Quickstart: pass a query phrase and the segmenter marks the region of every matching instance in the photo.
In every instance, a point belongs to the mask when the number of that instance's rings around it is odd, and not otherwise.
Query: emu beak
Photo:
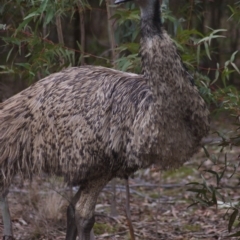
[[[132,0],[116,0],[115,3],[115,4],[119,4],[124,3]]]

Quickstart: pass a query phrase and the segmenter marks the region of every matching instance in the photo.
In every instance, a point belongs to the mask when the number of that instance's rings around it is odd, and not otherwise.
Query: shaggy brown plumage
[[[140,52],[142,59],[142,75],[138,75],[101,67],[86,66],[70,68],[51,75],[39,81],[25,90],[0,104],[0,164],[1,168],[0,177],[0,192],[7,188],[15,174],[20,173],[24,176],[29,177],[42,171],[58,175],[63,175],[69,183],[80,185],[87,184],[89,192],[94,191],[96,197],[103,186],[114,176],[125,177],[138,169],[147,167],[154,163],[160,165],[162,169],[174,168],[179,166],[187,160],[198,150],[202,137],[206,135],[209,129],[208,110],[196,87],[192,84],[189,73],[185,70],[174,43],[161,27],[158,1],[150,0],[155,3],[146,13],[140,3],[142,15],[141,25],[142,35]],[[87,212],[83,217],[89,218],[94,214]],[[99,186],[91,185],[91,182],[98,182]],[[82,200],[83,204],[88,201]],[[96,204],[94,199],[92,205]]]
[[[140,151],[144,151],[144,154],[151,153],[154,140],[151,135],[158,130],[157,126],[149,128],[148,133],[141,131],[151,124],[154,109],[150,107],[154,99],[144,77],[101,67],[86,66],[79,68],[70,68],[58,73],[49,76],[9,99],[0,105],[0,120],[2,128],[0,130],[0,143],[1,183],[8,185],[16,172],[20,172],[29,177],[37,172],[44,171],[65,176],[70,183],[79,184],[83,181],[99,178],[107,172],[112,172],[112,176],[120,176],[127,175],[140,167],[147,166],[154,160],[148,158],[143,163],[138,157]],[[138,137],[134,137],[137,131]]]
[[[147,167],[152,163],[160,164],[162,168],[177,167],[192,156],[199,146],[200,139],[207,133],[208,111],[196,88],[186,80],[187,76],[176,53],[175,47],[166,34],[164,43],[159,43],[153,38],[145,43],[142,53],[144,59],[150,58],[157,48],[161,49],[161,56],[166,56],[171,68],[167,70],[161,66],[166,62],[166,58],[156,58],[157,62],[151,64],[151,68],[159,66],[156,76],[152,76],[154,81],[148,82],[146,78],[142,76],[99,67],[86,66],[79,68],[71,68],[49,76],[9,99],[0,105],[0,141],[1,187],[9,185],[15,173],[20,172],[29,177],[37,172],[45,171],[50,173],[64,175],[69,182],[80,185],[82,181],[95,179],[110,171],[112,176],[126,176],[140,168]],[[151,72],[148,66],[143,70]],[[157,73],[161,76],[161,82]]]

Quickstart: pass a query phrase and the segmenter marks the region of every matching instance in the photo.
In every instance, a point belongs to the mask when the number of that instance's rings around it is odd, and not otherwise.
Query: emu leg
[[[77,236],[77,227],[75,221],[75,206],[70,203],[67,209],[67,225],[66,240],[75,240]]]
[[[93,231],[92,229],[95,221],[94,213],[95,207],[99,194],[104,186],[105,186],[110,179],[110,178],[106,176],[101,179],[87,183],[82,190],[81,195],[79,201],[77,205],[77,212],[75,216],[78,233],[78,239],[81,240],[95,240],[94,236]]]
[[[79,199],[81,195],[82,187],[80,187],[78,191],[71,200],[71,201],[67,209],[67,225],[66,240],[76,240],[77,234],[77,227],[76,222],[77,217],[75,215],[75,206]],[[90,235],[90,240],[95,240],[94,234],[92,229]]]
[[[10,215],[9,208],[7,200],[7,193],[8,193],[7,191],[3,193],[0,193],[0,205],[2,216],[4,228],[3,235],[3,240],[13,240],[12,224]]]
[[[75,217],[75,206],[79,199],[81,195],[81,188],[80,186],[77,192],[71,200],[69,205],[67,209],[67,225],[66,240],[76,240],[77,234],[77,229]]]
[[[85,219],[80,217],[77,217],[76,219],[78,226],[78,238],[81,240],[91,240],[95,239],[95,238],[92,231],[93,226],[95,222],[95,218],[93,215],[93,217],[89,219]]]

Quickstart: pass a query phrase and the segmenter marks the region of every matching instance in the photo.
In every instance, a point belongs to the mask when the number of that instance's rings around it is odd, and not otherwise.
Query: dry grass
[[[65,210],[67,205],[67,202],[59,193],[53,192],[49,194],[46,194],[43,198],[44,206],[42,203],[39,207],[39,212],[43,218],[46,217],[47,217],[48,220],[59,220],[66,216],[65,212],[63,215],[63,210]]]

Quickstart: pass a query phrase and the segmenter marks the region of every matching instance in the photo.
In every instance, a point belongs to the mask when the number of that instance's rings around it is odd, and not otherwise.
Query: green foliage
[[[183,22],[184,22],[182,18],[176,19],[169,10],[167,5],[165,3],[162,7],[162,11],[163,21],[169,21],[169,24],[173,25],[175,35],[173,40],[178,48],[184,63],[194,76],[195,81],[202,95],[209,104],[212,103],[216,104],[217,100],[211,91],[211,86],[217,82],[221,81],[225,87],[224,89],[228,87],[228,82],[230,75],[234,72],[240,72],[234,61],[237,51],[233,53],[229,60],[226,61],[224,65],[220,67],[220,63],[216,63],[216,66],[214,70],[210,69],[205,69],[201,66],[203,61],[207,58],[211,60],[212,46],[212,42],[214,39],[221,40],[221,38],[225,38],[225,36],[219,33],[224,33],[226,29],[215,29],[207,28],[210,30],[204,34],[196,29],[184,29]],[[116,49],[120,57],[116,60],[117,68],[124,71],[128,71],[139,72],[140,70],[139,66],[140,61],[138,58],[139,41],[138,34],[139,34],[138,30],[132,31],[132,28],[129,28],[129,21],[135,25],[135,23],[139,24],[138,10],[132,10],[133,5],[129,5],[129,9],[119,9],[114,16],[116,19],[120,29],[124,28],[123,32],[127,32],[127,35],[123,35],[122,44]],[[206,73],[207,72],[201,70],[215,71],[215,78],[210,80]],[[199,2],[195,3],[199,5]]]
[[[103,223],[97,223],[97,221],[94,225],[94,233],[98,235],[103,234],[107,232],[114,233],[116,231],[116,227],[111,227],[107,224]]]
[[[67,14],[73,16],[75,11],[74,6],[78,1],[51,1],[47,0],[39,1],[27,1],[17,0],[15,1],[7,1],[1,6],[0,11],[2,13],[2,17],[8,17],[9,14],[14,14],[15,20],[12,25],[1,24],[1,28],[5,30],[5,34],[1,36],[1,40],[4,44],[3,46],[9,49],[6,59],[6,65],[2,65],[1,68],[0,74],[14,74],[31,82],[33,80],[37,78],[42,78],[50,74],[50,73],[58,71],[64,68],[76,65],[76,60],[75,56],[76,52],[80,52],[80,49],[71,49],[58,43],[55,43],[51,40],[47,40],[52,27],[55,23],[57,17],[63,18]],[[23,17],[19,15],[15,8],[22,12]],[[88,4],[82,2],[84,7],[89,8]],[[46,29],[46,35],[43,35],[43,29]],[[21,58],[21,62],[17,62],[19,57]],[[12,8],[13,3],[16,7]]]
[[[240,5],[240,1],[237,1],[235,4],[235,6],[228,5],[228,7],[231,12],[231,16],[228,18],[231,19],[237,23],[238,24],[240,24],[240,10],[239,12]]]
[[[34,80],[37,74],[39,79],[53,72],[61,70],[63,68],[78,65],[81,59],[90,57],[91,53],[85,53],[81,51],[81,45],[77,43],[78,49],[72,49],[48,39],[50,29],[55,23],[57,17],[63,18],[70,15],[72,20],[78,1],[51,1],[47,0],[39,1],[28,1],[14,0],[15,7],[22,11],[22,16],[18,15],[12,25],[1,24],[0,28],[5,29],[6,33],[1,39],[9,50],[6,59],[6,65],[1,65],[1,73],[17,74],[25,79]],[[230,60],[226,61],[224,67],[216,62],[215,76],[215,80],[210,80],[206,75],[206,73],[201,71],[201,63],[206,58],[211,59],[212,46],[211,45],[213,39],[218,39],[224,37],[220,33],[225,29],[209,29],[210,31],[204,34],[193,28],[184,29],[184,23],[186,19],[174,17],[169,9],[169,1],[163,1],[162,8],[162,12],[163,22],[168,22],[168,26],[173,26],[174,32],[174,40],[181,54],[183,61],[195,77],[198,86],[201,92],[209,103],[213,100],[209,87],[216,82],[221,80],[226,88],[230,74],[235,71],[239,71],[234,61],[236,51],[232,56]],[[120,7],[116,9],[113,17],[118,26],[116,29],[115,36],[118,43],[116,50],[119,56],[116,62],[117,68],[124,71],[140,72],[140,61],[138,57],[139,41],[139,11],[133,3],[128,3],[127,8]],[[201,12],[200,2],[196,1],[194,7],[188,4],[185,5],[181,11],[183,13],[191,11],[198,16]],[[0,11],[3,15],[17,14],[11,6],[13,2],[6,2],[1,6]],[[81,1],[81,6],[84,11],[88,10],[92,8],[90,4],[85,1]],[[24,57],[25,61],[20,63],[17,60],[18,56]],[[233,13],[231,17],[237,14],[236,9],[230,6]],[[47,35],[42,35],[42,29],[47,29]],[[103,59],[108,66],[109,59]],[[188,17],[186,21],[192,21]],[[76,60],[76,54],[80,55]]]

